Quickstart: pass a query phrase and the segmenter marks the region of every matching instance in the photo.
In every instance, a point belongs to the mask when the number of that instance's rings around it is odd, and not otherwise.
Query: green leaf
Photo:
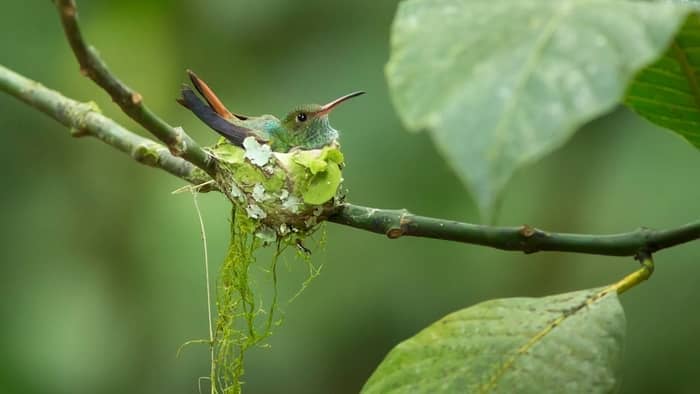
[[[320,205],[325,203],[335,196],[342,181],[342,173],[340,167],[344,159],[343,155],[336,146],[328,146],[321,150],[295,151],[292,155],[292,160],[301,168],[307,169],[307,173],[297,174],[296,177],[305,179],[302,189],[302,193],[303,201],[307,204],[316,205]]]
[[[700,149],[700,75],[698,71],[700,67],[700,16],[692,14],[688,18],[668,49],[661,59],[641,71],[636,77],[627,92],[625,103],[634,111],[643,117],[658,125],[674,131],[696,147]]]
[[[339,186],[342,181],[342,173],[337,163],[328,160],[325,170],[317,173],[311,177],[309,182],[303,194],[303,199],[305,203],[315,205],[320,205],[330,200],[336,193]]]
[[[689,12],[688,7],[673,3],[597,0],[523,0],[519,1],[479,0],[408,0],[401,3],[392,28],[391,56],[386,68],[387,78],[398,113],[408,128],[414,130],[428,129],[438,147],[461,178],[471,190],[482,212],[489,215],[499,194],[516,169],[539,158],[562,145],[581,125],[611,110],[622,100],[628,83],[639,70],[660,56]]]
[[[334,162],[339,164],[343,163],[344,159],[343,155],[337,147],[333,146],[328,146],[323,148],[320,152],[317,150],[300,150],[293,153],[293,158],[294,162],[307,168],[311,171],[312,174],[316,174],[319,172],[325,171],[327,166],[327,162]]]
[[[604,393],[617,391],[620,380],[620,371],[625,330],[625,316],[615,291],[607,292],[603,289],[591,289],[541,298],[517,298],[493,300],[450,314],[394,348],[385,358],[363,388],[364,393]]]

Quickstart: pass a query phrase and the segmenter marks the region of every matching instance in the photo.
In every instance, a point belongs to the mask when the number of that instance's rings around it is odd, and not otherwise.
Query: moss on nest
[[[208,150],[218,163],[217,186],[234,205],[231,227],[231,240],[219,276],[216,299],[217,311],[216,326],[212,343],[212,364],[211,377],[213,392],[236,393],[241,392],[241,378],[244,372],[244,353],[252,347],[260,346],[280,321],[276,319],[277,307],[277,259],[287,246],[301,246],[301,241],[312,234],[341,201],[340,192],[342,177],[343,156],[336,144],[316,150],[299,150],[288,153],[271,152],[268,145],[262,145],[252,138],[244,140],[243,148],[231,145],[224,138]],[[262,298],[255,294],[249,271],[256,258],[256,250],[271,243],[276,247],[269,268],[274,289],[271,302],[264,309]],[[302,291],[319,272],[310,262],[308,253],[300,252],[309,267],[309,278],[302,285]]]

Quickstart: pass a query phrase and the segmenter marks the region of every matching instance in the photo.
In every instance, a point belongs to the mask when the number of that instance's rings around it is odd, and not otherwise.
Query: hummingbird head
[[[324,105],[314,104],[303,105],[294,110],[286,115],[281,124],[285,136],[277,136],[283,144],[289,147],[299,147],[303,149],[316,149],[330,144],[338,138],[338,132],[330,125],[328,117],[329,113],[340,104],[351,98],[364,94],[364,91],[358,91],[340,97]]]

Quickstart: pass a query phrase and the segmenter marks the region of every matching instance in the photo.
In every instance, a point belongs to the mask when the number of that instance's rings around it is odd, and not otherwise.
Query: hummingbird
[[[366,92],[358,91],[342,96],[323,105],[315,104],[307,104],[299,106],[290,112],[281,120],[272,115],[248,116],[230,112],[223,104],[210,87],[191,70],[187,70],[188,75],[194,87],[205,100],[206,104],[195,94],[189,86],[183,85],[181,96],[177,101],[195,114],[198,118],[233,144],[242,147],[244,140],[249,137],[255,138],[258,142],[269,144],[272,151],[279,152],[288,152],[293,149],[300,149],[304,150],[317,149],[334,143],[339,136],[338,131],[329,124],[328,114],[339,105],[349,99],[356,97]]]

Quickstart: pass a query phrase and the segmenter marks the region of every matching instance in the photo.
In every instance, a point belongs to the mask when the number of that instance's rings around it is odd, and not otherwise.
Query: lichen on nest
[[[287,153],[272,152],[267,144],[259,144],[254,138],[250,137],[243,142],[243,148],[231,145],[223,139],[210,150],[218,165],[218,176],[216,180],[220,189],[234,205],[243,209],[248,217],[258,222],[257,235],[268,241],[280,239],[291,233],[306,234],[312,232],[316,225],[326,219],[342,198],[339,193],[342,180],[343,155],[336,144],[313,150],[298,150]]]
[[[230,244],[219,275],[216,300],[217,310],[216,327],[211,345],[213,354],[211,374],[212,392],[237,393],[241,391],[241,378],[244,372],[244,354],[249,348],[260,345],[271,333],[277,322],[277,259],[287,246],[304,248],[300,242],[313,234],[341,201],[343,155],[336,144],[313,150],[295,150],[288,153],[272,152],[269,146],[250,137],[245,140],[242,147],[231,145],[224,138],[208,150],[217,163],[217,187],[233,204]],[[263,307],[262,298],[255,294],[249,274],[250,267],[256,261],[256,251],[266,245],[274,245],[273,257],[268,269],[273,283],[272,300]],[[318,274],[318,269],[313,266],[305,250],[300,253],[309,267],[309,280]],[[302,284],[302,290],[308,284],[308,280]]]

